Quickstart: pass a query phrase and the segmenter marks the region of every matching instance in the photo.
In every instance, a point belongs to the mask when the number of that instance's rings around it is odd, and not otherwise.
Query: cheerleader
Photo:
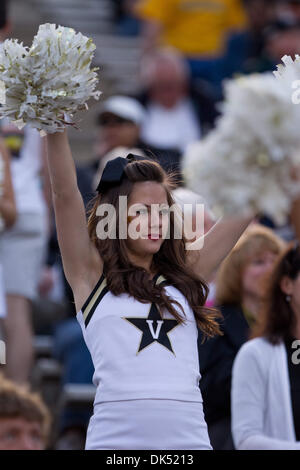
[[[217,222],[204,237],[204,247],[199,239],[186,249],[184,237],[177,239],[174,235],[175,218],[170,208],[174,202],[171,195],[172,181],[157,162],[139,157],[117,158],[107,163],[101,178],[87,224],[84,205],[77,185],[75,168],[68,142],[66,132],[47,135],[48,160],[59,243],[66,277],[73,291],[78,320],[95,367],[94,382],[97,387],[93,413],[88,427],[86,449],[211,449],[203,412],[199,381],[200,377],[197,344],[198,327],[208,337],[219,333],[216,312],[204,307],[208,291],[206,283],[232,248],[254,217],[237,217]],[[119,205],[119,196],[127,196],[128,210],[134,206],[139,209],[135,215],[127,218],[128,223],[147,219],[147,224],[139,224],[136,230],[141,230],[139,238],[118,236],[119,219],[124,216]],[[103,203],[116,209],[116,237],[101,238],[99,231],[99,209]],[[150,216],[154,203],[163,209],[154,220]],[[167,217],[169,227],[169,237],[165,229]]]

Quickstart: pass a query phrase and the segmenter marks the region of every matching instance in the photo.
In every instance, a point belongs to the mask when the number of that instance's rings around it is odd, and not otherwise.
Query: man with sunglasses
[[[140,130],[144,117],[144,108],[139,102],[132,98],[124,96],[114,96],[109,98],[102,104],[97,122],[98,126],[98,130],[95,147],[96,156],[100,159],[108,153],[116,148],[121,147],[132,148],[138,146],[140,135]]]
[[[95,171],[98,171],[97,178],[99,178],[99,171],[106,162],[106,160],[114,157],[114,151],[125,149],[129,152],[134,148],[136,154],[138,150],[142,153],[154,158],[158,160],[165,170],[177,170],[180,174],[180,166],[181,152],[175,148],[161,148],[145,142],[141,137],[142,129],[146,118],[146,112],[144,106],[137,100],[133,98],[125,96],[112,96],[105,101],[101,107],[97,122],[98,126],[98,131],[94,149],[96,157],[95,167]]]

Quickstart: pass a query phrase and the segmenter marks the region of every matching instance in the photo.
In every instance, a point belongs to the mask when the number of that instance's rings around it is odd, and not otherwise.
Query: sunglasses
[[[116,116],[100,116],[98,120],[98,124],[103,127],[128,124],[133,124],[133,122],[124,118]]]

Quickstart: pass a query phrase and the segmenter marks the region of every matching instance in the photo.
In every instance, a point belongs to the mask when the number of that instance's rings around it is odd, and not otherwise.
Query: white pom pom
[[[87,109],[87,102],[90,98],[99,99],[100,91],[95,90],[98,80],[95,68],[90,68],[95,48],[93,41],[80,33],[76,33],[73,29],[51,24],[45,24],[40,26],[31,47],[27,48],[15,40],[6,40],[0,47],[0,101],[3,105],[0,109],[0,116],[9,118],[18,126],[29,124],[44,133],[51,133],[62,130],[68,124],[73,124],[64,120],[64,114],[73,115],[78,109]]]
[[[291,206],[291,200],[300,194],[300,182],[292,179],[291,172],[293,166],[300,165],[300,156],[294,152],[300,145],[300,107],[292,104],[291,96],[292,90],[286,81],[277,81],[271,73],[240,78],[227,82],[225,89],[225,101],[223,105],[223,114],[216,127],[205,139],[189,148],[184,158],[184,172],[188,187],[202,195],[218,216],[226,214],[246,214],[254,211],[268,214],[279,224],[285,222]]]

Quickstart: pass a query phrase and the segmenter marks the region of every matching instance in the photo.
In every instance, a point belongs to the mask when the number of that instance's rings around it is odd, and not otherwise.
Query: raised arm
[[[0,214],[4,221],[6,227],[9,228],[15,223],[17,215],[17,211],[16,206],[12,181],[10,167],[10,157],[9,153],[4,144],[2,140],[0,142],[0,150],[1,156],[3,160],[4,166],[4,182],[3,193],[0,199]]]
[[[213,274],[235,245],[242,234],[246,229],[250,223],[254,220],[254,216],[242,217],[244,216],[237,216],[233,217],[228,217],[221,219],[202,237],[198,238],[195,242],[191,243],[187,252],[187,258],[188,262],[194,271],[205,280],[209,281]]]
[[[71,154],[66,131],[62,133],[56,133],[47,135],[47,157],[57,231],[59,245],[62,257],[64,271],[66,278],[72,289],[75,301],[77,311],[79,311],[91,291],[98,281],[103,269],[102,261],[96,248],[89,238],[85,209],[82,197],[77,185],[77,181],[75,165]]]

